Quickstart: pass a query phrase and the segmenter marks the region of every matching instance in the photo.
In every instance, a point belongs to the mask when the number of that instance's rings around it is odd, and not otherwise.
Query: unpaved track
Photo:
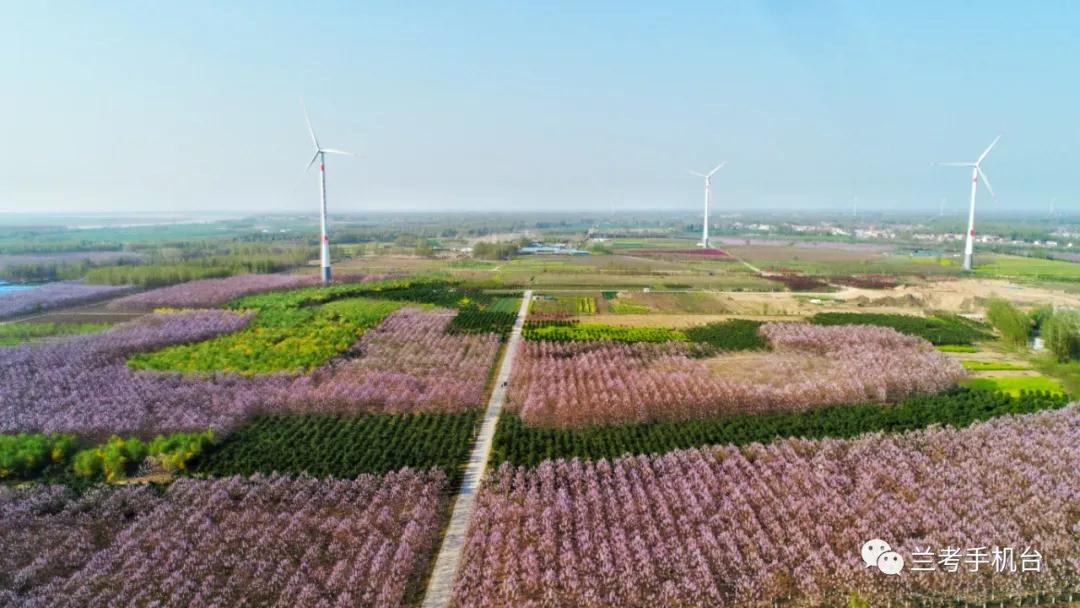
[[[526,290],[502,360],[491,396],[484,415],[479,435],[473,447],[460,489],[455,501],[447,531],[437,557],[432,575],[429,581],[423,603],[424,608],[443,608],[449,605],[456,573],[459,567],[467,527],[474,509],[476,493],[485,474],[496,425],[505,397],[504,383],[508,380],[532,294],[532,290]]]

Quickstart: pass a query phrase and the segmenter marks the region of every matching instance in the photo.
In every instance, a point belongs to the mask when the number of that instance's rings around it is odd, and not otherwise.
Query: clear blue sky
[[[305,98],[323,144],[358,152],[361,159],[329,159],[331,211],[389,210],[698,208],[700,182],[684,172],[730,161],[715,183],[717,208],[847,209],[856,195],[861,209],[935,209],[943,196],[955,210],[967,203],[965,171],[930,167],[934,160],[971,160],[1000,132],[1005,138],[984,166],[1000,198],[981,197],[983,210],[1044,210],[1055,196],[1059,210],[1080,211],[1077,174],[1080,124],[1080,3],[1072,2],[555,2],[431,3],[7,2],[0,9],[0,211],[283,211],[316,209],[316,174],[300,175],[311,153],[299,101]]]

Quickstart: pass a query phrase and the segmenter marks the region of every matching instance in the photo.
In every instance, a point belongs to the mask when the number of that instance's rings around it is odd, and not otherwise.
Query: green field
[[[1063,394],[1064,390],[1062,386],[1057,380],[1043,376],[986,376],[967,379],[963,382],[964,386],[974,389],[987,391],[1002,392],[1012,395],[1018,395],[1022,392],[1047,392],[1055,394]]]
[[[101,331],[108,328],[110,324],[96,323],[63,323],[41,322],[21,322],[0,325],[0,346],[10,346],[28,342],[32,342],[51,337],[73,335]]]
[[[985,258],[976,257],[975,272],[980,275],[998,277],[1032,280],[1063,281],[1080,281],[1080,264],[1066,261],[1003,255],[992,255]]]

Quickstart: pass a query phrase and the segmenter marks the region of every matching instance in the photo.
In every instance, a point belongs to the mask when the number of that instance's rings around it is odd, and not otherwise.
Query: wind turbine
[[[975,232],[974,227],[976,190],[980,178],[992,197],[996,197],[987,177],[981,168],[981,164],[1001,138],[1000,134],[982,153],[975,162],[939,162],[937,166],[947,166],[968,167],[972,168],[972,175],[968,229],[966,237],[963,266],[966,271],[972,270],[973,247]]]
[[[688,172],[692,174],[704,178],[704,190],[705,194],[704,205],[704,217],[702,242],[698,245],[705,249],[710,248],[709,241],[709,214],[711,195],[711,178],[716,172],[726,165],[726,161],[723,161],[707,174],[704,174],[693,171]]]
[[[330,252],[327,225],[326,177],[325,172],[325,154],[333,154],[351,156],[356,156],[350,152],[329,148],[325,148],[321,146],[312,127],[307,111],[304,105],[304,113],[310,135],[315,147],[315,152],[305,171],[309,171],[318,159],[320,168],[321,224],[320,254],[322,284],[329,284],[331,280]]]

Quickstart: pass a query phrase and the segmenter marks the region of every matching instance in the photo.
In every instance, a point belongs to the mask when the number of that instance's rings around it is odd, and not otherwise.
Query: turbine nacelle
[[[993,141],[980,155],[976,161],[972,162],[939,162],[935,164],[938,166],[972,168],[977,176],[983,183],[992,197],[997,198],[986,175],[981,168],[981,164],[986,158],[1001,138],[1000,134]]]

